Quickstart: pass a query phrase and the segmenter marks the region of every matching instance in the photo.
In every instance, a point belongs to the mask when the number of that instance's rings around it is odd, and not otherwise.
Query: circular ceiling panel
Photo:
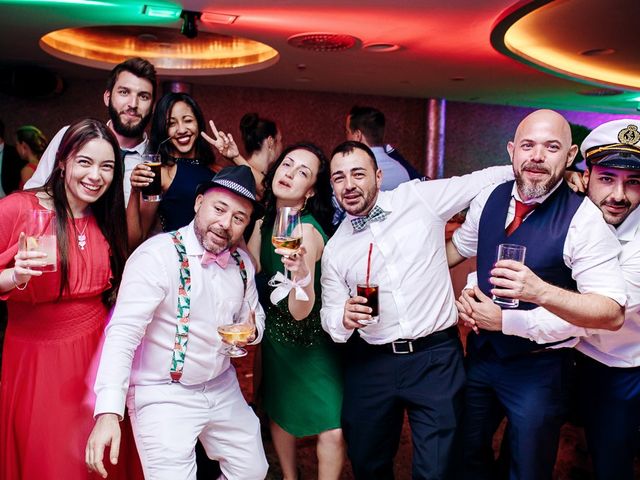
[[[40,47],[53,56],[73,63],[110,70],[115,65],[131,57],[139,56],[147,59],[154,64],[159,74],[189,76],[233,74],[259,70],[269,67],[278,61],[279,55],[276,50],[265,44],[253,40],[200,31],[197,38],[189,39],[180,34],[178,29],[141,26],[100,26],[58,30],[41,37]]]
[[[640,51],[637,47],[637,3],[626,0],[565,0],[561,1],[536,0],[529,2],[520,2],[512,9],[508,10],[496,24],[491,35],[491,42],[498,51],[523,63],[562,77],[591,84],[621,87],[627,90],[640,90]]]

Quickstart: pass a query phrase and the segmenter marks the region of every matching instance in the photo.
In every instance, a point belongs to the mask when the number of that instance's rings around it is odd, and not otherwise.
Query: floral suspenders
[[[189,262],[181,234],[177,230],[169,233],[171,237],[179,258],[180,265],[179,274],[179,283],[177,305],[177,316],[176,332],[170,370],[170,375],[173,382],[179,382],[182,375],[188,340],[190,311],[190,298],[191,282]],[[243,297],[246,294],[248,277],[243,259],[237,251],[232,251],[231,255],[239,268],[244,287]]]

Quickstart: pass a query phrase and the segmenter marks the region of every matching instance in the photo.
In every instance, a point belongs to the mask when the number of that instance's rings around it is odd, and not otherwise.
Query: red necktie
[[[515,199],[516,204],[515,207],[515,214],[514,218],[511,223],[507,226],[506,231],[506,235],[509,236],[521,225],[525,217],[539,205],[538,203],[525,204]]]
[[[231,253],[228,248],[219,254],[214,254],[208,251],[203,254],[201,261],[201,265],[206,266],[214,262],[218,264],[221,268],[225,269],[228,263]]]

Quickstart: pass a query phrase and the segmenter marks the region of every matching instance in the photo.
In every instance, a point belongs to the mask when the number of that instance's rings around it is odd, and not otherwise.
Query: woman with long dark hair
[[[64,135],[56,156],[56,165],[46,184],[38,189],[15,192],[0,201],[0,298],[7,300],[9,315],[4,345],[0,392],[0,476],[4,480],[35,479],[87,479],[87,472],[84,462],[84,445],[93,425],[91,364],[107,321],[108,308],[113,302],[123,271],[127,252],[126,227],[122,182],[123,168],[117,141],[106,125],[94,118],[74,122]],[[49,262],[34,238],[26,238],[28,220],[33,210],[47,210],[55,213],[56,271],[44,273],[38,269]]]
[[[164,95],[156,105],[153,116],[149,147],[149,153],[159,153],[162,161],[161,174],[162,198],[160,202],[145,202],[140,199],[140,189],[149,184],[153,175],[150,168],[141,163],[134,168],[131,178],[132,193],[127,210],[127,218],[129,222],[129,242],[135,247],[154,230],[173,231],[189,223],[194,217],[193,205],[197,186],[210,180],[213,175],[214,156],[209,144],[200,134],[206,127],[204,117],[198,104],[189,94],[171,92]]]
[[[331,231],[332,209],[328,161],[320,149],[310,143],[300,143],[288,147],[268,170],[264,180],[266,213],[262,221],[258,223],[248,246],[268,278],[287,267],[293,279],[306,294],[307,300],[300,300],[294,288],[276,304],[263,305],[266,310],[266,327],[262,345],[262,384],[263,406],[270,419],[271,433],[285,480],[292,480],[298,477],[296,465],[296,437],[317,435],[318,473],[321,480],[339,479],[344,461],[344,444],[340,422],[342,395],[341,368],[334,344],[322,329],[320,321],[320,261],[324,246]],[[296,255],[284,256],[284,250],[274,250],[271,243],[277,209],[283,207],[291,207],[301,212],[303,236],[302,245]]]

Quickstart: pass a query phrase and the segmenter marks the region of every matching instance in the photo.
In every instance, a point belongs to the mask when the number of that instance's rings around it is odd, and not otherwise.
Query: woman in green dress
[[[286,267],[293,281],[299,285],[309,300],[297,300],[296,288],[291,289],[287,296],[276,304],[263,305],[267,311],[266,328],[262,346],[263,377],[262,382],[264,408],[270,419],[271,434],[285,480],[297,479],[296,454],[296,437],[317,435],[318,477],[323,480],[338,479],[343,467],[345,450],[340,421],[342,397],[342,375],[339,357],[332,342],[322,329],[320,321],[320,259],[331,228],[332,209],[328,161],[320,149],[313,145],[301,143],[288,147],[268,171],[264,181],[266,211],[263,221],[259,222],[249,243],[249,248],[262,270],[269,278]],[[274,250],[271,240],[277,209],[283,207],[293,207],[301,212],[303,227],[303,242],[297,254],[286,257],[284,250]]]

